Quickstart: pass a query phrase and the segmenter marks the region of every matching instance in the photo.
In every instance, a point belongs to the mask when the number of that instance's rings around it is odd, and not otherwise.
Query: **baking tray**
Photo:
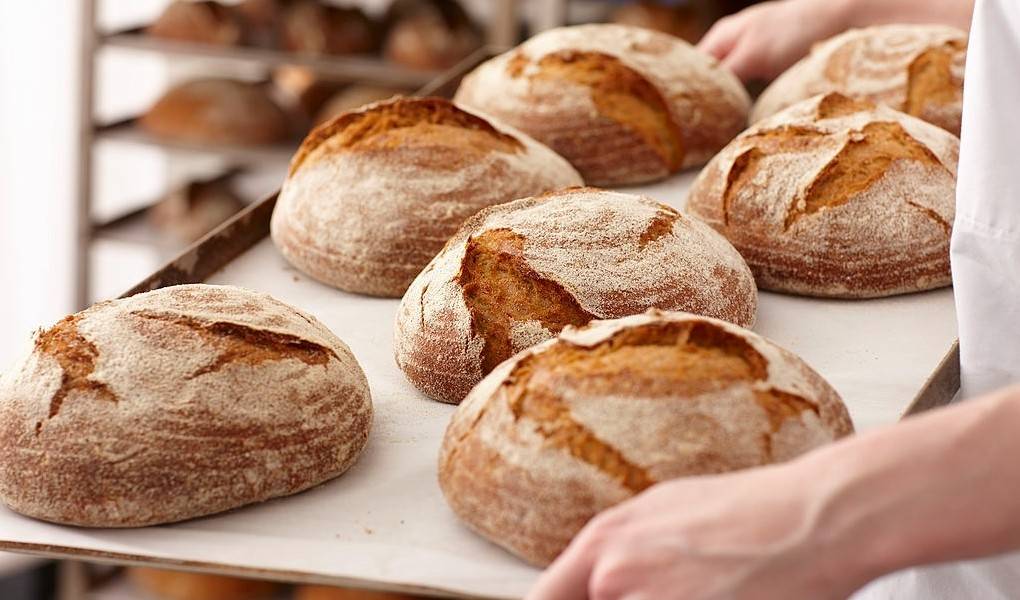
[[[288,581],[404,592],[436,597],[509,599],[522,597],[539,572],[470,532],[449,512],[436,483],[436,462],[441,436],[455,407],[427,400],[404,379],[392,359],[392,324],[398,301],[351,295],[320,284],[291,268],[268,240],[269,222],[276,200],[275,195],[250,206],[123,295],[179,284],[202,282],[237,285],[263,291],[314,314],[349,344],[368,376],[377,413],[367,448],[357,464],[341,478],[297,495],[185,523],[128,530],[107,530],[64,527],[31,520],[0,507],[0,550],[119,564],[138,564]],[[952,290],[942,290],[868,301],[817,300],[762,292],[755,330],[800,355],[832,383],[845,400],[859,432],[894,422],[906,415],[950,402],[960,384]],[[679,208],[696,173],[686,172],[658,184],[624,190],[644,193]],[[423,92],[448,96],[462,72],[488,55],[483,51]]]
[[[145,564],[273,579],[409,592],[439,597],[520,598],[539,572],[461,527],[444,503],[435,478],[435,465],[441,436],[454,407],[430,401],[408,384],[392,361],[392,323],[398,301],[347,294],[315,282],[289,266],[268,239],[269,220],[277,198],[273,196],[251,206],[124,295],[182,283],[203,282],[238,285],[264,291],[313,313],[349,344],[368,375],[376,408],[376,418],[368,447],[356,466],[341,478],[301,494],[220,515],[174,525],[128,530],[80,529],[41,523],[0,508],[0,548],[21,552],[130,564]],[[952,290],[943,290],[870,301],[816,300],[762,292],[756,330],[801,355],[836,387],[844,398],[860,431],[897,421],[901,416],[949,402],[958,385]],[[675,206],[680,205],[695,174],[687,172],[660,184],[635,189]]]

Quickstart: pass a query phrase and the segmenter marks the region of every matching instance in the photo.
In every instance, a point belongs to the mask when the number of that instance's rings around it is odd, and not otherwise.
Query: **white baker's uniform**
[[[960,341],[962,376],[961,398],[970,398],[1020,381],[1020,0],[978,0],[972,25],[965,76],[965,97],[956,211],[951,252]],[[990,559],[906,570],[877,580],[854,596],[854,600],[1020,600],[1020,553]]]

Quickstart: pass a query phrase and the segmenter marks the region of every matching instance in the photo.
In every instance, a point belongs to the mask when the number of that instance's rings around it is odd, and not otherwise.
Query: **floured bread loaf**
[[[132,527],[179,521],[299,492],[342,474],[352,465],[365,445],[373,416],[366,378],[349,348],[316,319],[265,295],[233,287],[182,285],[97,304],[35,335],[33,350],[0,377],[0,501],[21,514],[51,522],[92,527]]]
[[[583,329],[568,328],[559,337],[528,350],[501,364],[473,390],[455,413],[445,435],[439,461],[439,482],[450,508],[472,529],[531,563],[544,566],[553,560],[592,516],[662,481],[680,477],[719,473],[785,461],[853,432],[849,416],[837,393],[802,360],[753,333],[721,321],[688,314],[653,312],[612,321],[598,321]]]
[[[554,29],[539,34],[517,48],[484,63],[464,79],[454,99],[461,104],[490,114],[528,133],[569,160],[591,186],[631,184],[660,179],[683,168],[704,163],[745,127],[751,100],[735,76],[685,42],[667,34],[625,25],[594,24]]]
[[[397,312],[395,339],[396,361],[412,383],[432,399],[458,403],[484,375],[513,354],[554,336],[567,325],[583,325],[593,319],[623,317],[652,307],[705,314],[749,327],[755,320],[757,293],[750,271],[734,248],[707,226],[647,197],[581,187],[490,208],[470,220],[410,286]]]
[[[398,98],[346,113],[312,131],[293,159],[271,221],[273,242],[291,263],[314,278],[344,290],[379,296],[400,297],[414,278],[467,218],[486,206],[581,183],[579,175],[565,160],[525,135],[437,98]]]
[[[832,93],[803,102],[755,126],[740,135],[706,166],[691,189],[686,209],[723,233],[744,256],[761,288],[814,296],[853,298],[878,297],[950,285],[949,242],[955,211],[955,188],[959,143],[955,135],[890,108]]]
[[[961,123],[964,68],[968,38],[966,33],[956,28],[938,25],[886,25],[848,31],[816,45],[810,54],[781,75],[758,99],[752,112],[752,121],[756,122],[772,115],[793,104],[821,93],[837,92],[883,104],[930,122],[959,136]]]

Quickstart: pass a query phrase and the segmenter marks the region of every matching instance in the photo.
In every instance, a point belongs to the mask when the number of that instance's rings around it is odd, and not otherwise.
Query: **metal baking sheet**
[[[128,293],[194,281],[238,285],[264,291],[313,313],[349,344],[368,375],[377,412],[368,448],[354,468],[343,477],[302,494],[187,523],[130,530],[100,530],[63,527],[30,520],[0,508],[0,548],[54,556],[74,556],[91,560],[158,565],[267,578],[411,592],[442,597],[520,598],[539,572],[461,527],[444,503],[436,481],[436,459],[441,436],[454,407],[427,400],[407,383],[393,361],[391,335],[397,301],[350,295],[315,282],[289,266],[266,237],[275,197],[254,205]],[[756,330],[802,356],[835,386],[846,401],[859,432],[894,422],[907,412],[946,403],[959,384],[952,349],[956,335],[952,291],[943,290],[871,301],[818,300],[762,292]],[[681,205],[695,174],[687,172],[662,183],[633,189],[675,206]]]

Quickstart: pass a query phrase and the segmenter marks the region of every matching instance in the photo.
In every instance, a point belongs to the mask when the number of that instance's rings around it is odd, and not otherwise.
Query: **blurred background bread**
[[[383,52],[384,56],[395,63],[412,68],[438,70],[451,67],[481,46],[483,41],[479,29],[456,0],[394,0],[388,10],[385,20],[387,31]]]
[[[757,122],[793,104],[821,93],[838,92],[848,96],[865,98],[925,120],[959,136],[961,120],[964,64],[966,59],[967,33],[954,28],[938,25],[886,25],[848,31],[816,45],[808,56],[793,66],[764,91],[755,104],[751,116],[752,122]]]
[[[189,80],[171,88],[139,119],[139,125],[151,133],[166,138],[201,144],[220,144],[253,145],[274,143],[287,139],[292,132],[291,123],[282,109],[275,103],[265,85],[221,78]]]
[[[707,13],[711,12],[707,2],[690,2],[679,4],[654,0],[640,0],[635,2],[622,3],[613,9],[609,16],[609,21],[617,24],[641,27],[673,35],[693,44],[697,43],[707,30],[711,21]]]
[[[158,203],[149,208],[148,215],[150,221],[156,229],[182,243],[188,244],[197,240],[244,208],[245,204],[240,196],[234,191],[228,178],[218,177],[213,179],[192,181],[172,191]]]
[[[313,54],[332,54],[337,55],[363,53],[373,51],[379,44],[379,27],[357,6],[340,6],[328,5],[315,0],[292,0],[283,11],[281,25],[281,48],[291,51]]]
[[[296,588],[293,595],[293,600],[414,600],[418,597],[404,594],[363,590],[347,589],[327,586],[309,585],[303,585]]]
[[[195,518],[299,492],[343,474],[356,461],[367,441],[372,418],[372,403],[365,374],[347,346],[314,317],[264,294],[234,287],[197,284],[170,287],[97,304],[37,333],[33,349],[0,378],[0,501],[16,512],[45,521],[89,527],[138,527]]]
[[[281,589],[280,585],[273,582],[209,574],[183,572],[148,568],[134,567],[127,570],[132,582],[156,600],[269,600]]]
[[[745,127],[750,100],[742,84],[713,60],[676,37],[638,27],[604,24],[560,28],[543,32],[513,50],[486,62],[465,77],[455,96],[455,101],[500,119],[538,139],[569,160],[590,185],[619,185],[636,184],[663,178],[686,167],[703,164]]]
[[[955,190],[959,140],[947,131],[887,107],[831,93],[802,102],[750,128],[719,153],[700,174],[690,192],[686,210],[721,231],[745,257],[761,288],[813,296],[867,298],[920,291],[950,285],[949,242],[955,211]]]
[[[409,89],[390,86],[353,84],[337,92],[325,101],[316,112],[315,124],[322,124],[344,113],[358,109],[368,104],[392,98],[396,96],[407,96],[413,92]]]
[[[343,115],[310,133],[293,159],[272,217],[272,239],[291,264],[318,280],[344,290],[378,296],[399,297],[422,268],[438,252],[463,221],[482,208],[526,196],[581,183],[581,179],[565,160],[521,133],[461,109],[446,100],[435,98],[402,98],[375,104]]]
[[[165,8],[163,12],[147,29],[148,34],[158,38],[217,45],[238,45],[244,41],[243,22],[232,8],[215,1],[174,0]]]
[[[439,461],[439,482],[447,501],[458,517],[474,531],[531,563],[542,567],[553,560],[592,516],[664,480],[725,472],[785,461],[854,432],[849,416],[837,392],[801,359],[753,333],[725,322],[689,314],[652,312],[564,331],[558,338],[516,355],[487,376],[458,408],[446,432]]]
[[[647,197],[589,188],[576,188],[492,207],[470,219],[408,289],[398,310],[394,343],[396,361],[410,381],[430,398],[458,403],[482,377],[513,354],[556,335],[567,325],[581,326],[593,319],[624,317],[653,307],[711,315],[748,327],[756,320],[757,292],[750,272],[735,249],[709,227]]]

